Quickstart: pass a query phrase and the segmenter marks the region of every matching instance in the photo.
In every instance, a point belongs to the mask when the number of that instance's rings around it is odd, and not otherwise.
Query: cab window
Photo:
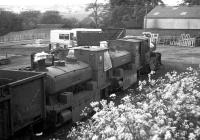
[[[68,40],[69,40],[69,34],[59,34],[59,39]]]

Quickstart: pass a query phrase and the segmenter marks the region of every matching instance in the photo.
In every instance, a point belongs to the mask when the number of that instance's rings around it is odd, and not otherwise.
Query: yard
[[[164,73],[175,70],[179,72],[180,72],[184,71],[187,67],[191,66],[195,68],[199,67],[200,61],[200,47],[191,48],[187,47],[169,46],[165,46],[161,45],[159,46],[158,46],[156,51],[161,53],[162,55],[162,64],[163,64],[159,70],[157,71],[157,75],[160,76],[162,76]]]

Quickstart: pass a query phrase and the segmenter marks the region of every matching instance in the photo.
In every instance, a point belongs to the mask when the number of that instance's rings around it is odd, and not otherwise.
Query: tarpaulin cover
[[[112,68],[112,64],[109,52],[107,51],[105,52],[104,53],[104,71],[106,71]]]
[[[40,60],[48,58],[46,57],[49,56],[49,54],[44,52],[39,53],[35,54],[34,61],[35,62],[39,61]]]

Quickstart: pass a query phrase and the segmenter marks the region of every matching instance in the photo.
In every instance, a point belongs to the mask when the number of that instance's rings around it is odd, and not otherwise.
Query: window
[[[68,40],[69,40],[69,34],[59,34],[59,39]]]

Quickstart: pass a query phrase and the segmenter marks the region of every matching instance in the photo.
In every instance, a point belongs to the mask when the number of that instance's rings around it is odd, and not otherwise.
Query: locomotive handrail
[[[63,70],[65,72],[70,73],[80,70],[88,69],[87,68],[86,66],[85,68],[81,68],[77,70],[75,70],[68,72]],[[66,75],[64,74],[66,73],[54,76],[55,78],[59,77],[63,75]],[[61,70],[63,69],[61,69],[57,67],[55,68],[57,68]]]

